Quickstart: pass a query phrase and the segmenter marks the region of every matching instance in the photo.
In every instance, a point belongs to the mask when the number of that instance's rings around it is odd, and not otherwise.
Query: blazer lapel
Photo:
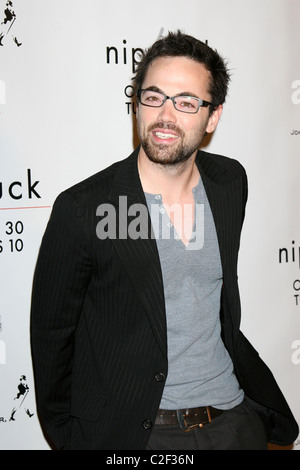
[[[230,184],[226,184],[226,180],[228,179],[226,168],[220,168],[205,152],[199,151],[196,162],[203,182],[210,205],[214,220],[217,234],[223,272],[223,277],[226,278],[229,266],[229,255],[233,251],[229,248],[232,243],[232,235],[234,231],[233,223],[232,219],[233,207],[231,199],[232,195],[230,189],[232,188]]]
[[[138,174],[137,163],[138,149],[136,149],[130,157],[120,163],[116,172],[112,189],[109,195],[109,200],[113,203],[117,210],[117,234],[121,234],[117,238],[112,240],[116,250],[136,289],[136,293],[140,298],[144,307],[154,334],[163,353],[167,355],[167,344],[166,321],[164,293],[161,269],[157,247],[155,239],[152,235],[151,222],[144,194]],[[130,225],[133,221],[133,217],[128,215],[128,209],[134,207],[134,209],[143,208],[142,212],[137,214],[135,218],[139,216],[140,228],[143,238],[134,239],[127,233],[130,229]]]

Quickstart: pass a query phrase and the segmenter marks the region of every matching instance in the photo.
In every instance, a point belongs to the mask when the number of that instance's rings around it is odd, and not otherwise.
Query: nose
[[[167,99],[163,105],[159,108],[159,113],[158,117],[161,121],[166,122],[170,122],[175,123],[177,120],[177,112],[175,108],[171,99]]]

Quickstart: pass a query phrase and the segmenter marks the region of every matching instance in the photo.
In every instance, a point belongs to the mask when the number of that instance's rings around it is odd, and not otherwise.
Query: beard
[[[206,133],[206,124],[196,132],[194,131],[188,138],[182,130],[175,125],[170,123],[169,124],[160,122],[150,125],[147,129],[143,129],[140,123],[138,121],[138,133],[142,147],[149,160],[155,163],[172,166],[180,165],[190,159],[190,158],[200,146]],[[178,142],[174,141],[174,144],[154,143],[151,137],[152,131],[156,129],[175,131],[178,136]]]

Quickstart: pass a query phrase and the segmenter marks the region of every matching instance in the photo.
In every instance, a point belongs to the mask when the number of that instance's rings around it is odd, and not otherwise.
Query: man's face
[[[168,165],[182,163],[195,154],[201,143],[206,132],[213,132],[216,126],[222,111],[222,105],[209,117],[209,107],[201,107],[196,114],[192,114],[181,112],[175,109],[171,100],[167,100],[162,107],[157,108],[145,106],[139,104],[137,110],[137,129],[143,151],[152,162]],[[163,57],[154,60],[149,67],[142,86],[143,90],[152,86],[169,96],[174,96],[182,94],[193,96],[211,102],[211,97],[208,92],[210,76],[204,65],[184,57]]]

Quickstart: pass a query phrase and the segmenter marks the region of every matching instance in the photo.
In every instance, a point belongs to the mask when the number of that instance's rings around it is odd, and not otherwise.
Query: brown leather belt
[[[186,409],[174,410],[164,410],[160,409],[156,418],[155,425],[179,425],[184,432],[188,432],[197,427],[201,428],[205,425],[209,423],[215,418],[219,416],[223,413],[223,410],[218,409],[208,406],[206,407],[190,408]]]

